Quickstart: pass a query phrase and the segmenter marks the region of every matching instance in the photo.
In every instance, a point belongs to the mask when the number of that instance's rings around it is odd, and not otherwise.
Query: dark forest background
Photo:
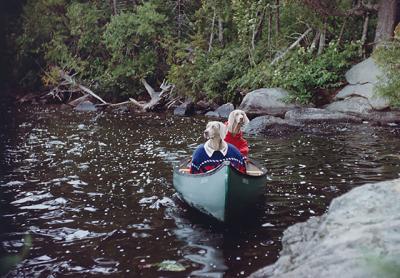
[[[234,0],[148,0],[92,0],[88,1],[70,0],[34,0],[8,1],[2,0],[0,9],[1,15],[1,65],[0,80],[3,87],[38,92],[47,90],[60,82],[60,69],[69,74],[106,99],[118,99],[141,95],[145,90],[142,84],[143,79],[153,86],[158,86],[165,79],[175,85],[174,93],[183,97],[212,100],[218,102],[231,101],[251,90],[263,87],[282,87],[291,92],[291,100],[302,103],[316,102],[320,95],[333,93],[345,84],[344,73],[355,63],[372,55],[384,69],[390,80],[380,89],[381,93],[390,97],[395,105],[399,105],[400,61],[399,39],[400,0],[300,0],[260,0],[256,1]]]

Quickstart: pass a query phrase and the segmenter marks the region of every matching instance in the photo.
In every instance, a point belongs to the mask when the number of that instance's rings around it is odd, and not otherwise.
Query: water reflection
[[[172,164],[191,153],[199,142],[206,118],[175,118],[163,115],[73,114],[48,107],[44,111],[32,109],[17,111],[10,110],[1,134],[1,173],[0,177],[1,233],[1,256],[5,253],[11,254],[20,252],[25,234],[31,234],[33,244],[29,254],[8,276],[24,275],[28,277],[69,275],[98,276],[104,275],[157,277],[162,276],[228,277],[245,276],[265,265],[274,262],[279,254],[282,231],[290,225],[323,213],[333,198],[362,183],[397,178],[400,167],[398,131],[395,127],[385,129],[366,126],[347,126],[334,128],[331,132],[317,133],[296,133],[283,137],[249,137],[252,155],[268,167],[269,173],[265,203],[258,215],[249,215],[249,221],[235,227],[222,226],[190,210],[178,200],[172,187]],[[175,260],[187,269],[182,272],[159,272],[156,265],[166,260]]]

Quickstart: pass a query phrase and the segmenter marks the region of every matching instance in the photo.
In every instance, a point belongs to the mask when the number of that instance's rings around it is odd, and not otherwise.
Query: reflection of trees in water
[[[201,265],[201,268],[193,271],[190,275],[196,277],[222,277],[228,268],[225,264],[225,259],[221,249],[217,249],[214,247],[222,246],[223,242],[223,235],[219,233],[213,233],[202,227],[191,222],[191,219],[187,218],[183,215],[181,209],[173,208],[168,208],[165,213],[175,221],[176,227],[173,231],[177,239],[184,241],[185,245],[181,251],[182,251],[184,258],[196,264]]]

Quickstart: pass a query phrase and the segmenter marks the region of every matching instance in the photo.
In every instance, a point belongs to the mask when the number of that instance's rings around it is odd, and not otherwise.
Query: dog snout
[[[209,138],[209,134],[208,130],[205,130],[204,133],[203,133],[205,138],[208,139]]]

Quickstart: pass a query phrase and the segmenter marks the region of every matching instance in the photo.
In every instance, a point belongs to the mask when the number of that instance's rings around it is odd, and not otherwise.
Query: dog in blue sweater
[[[190,169],[190,173],[194,174],[205,173],[217,167],[223,163],[223,161],[230,161],[231,165],[240,171],[246,174],[246,168],[244,159],[239,150],[234,146],[224,141],[227,131],[226,125],[221,122],[216,121],[212,121],[208,123],[203,135],[207,139],[206,143],[200,145],[195,151],[193,155]]]

